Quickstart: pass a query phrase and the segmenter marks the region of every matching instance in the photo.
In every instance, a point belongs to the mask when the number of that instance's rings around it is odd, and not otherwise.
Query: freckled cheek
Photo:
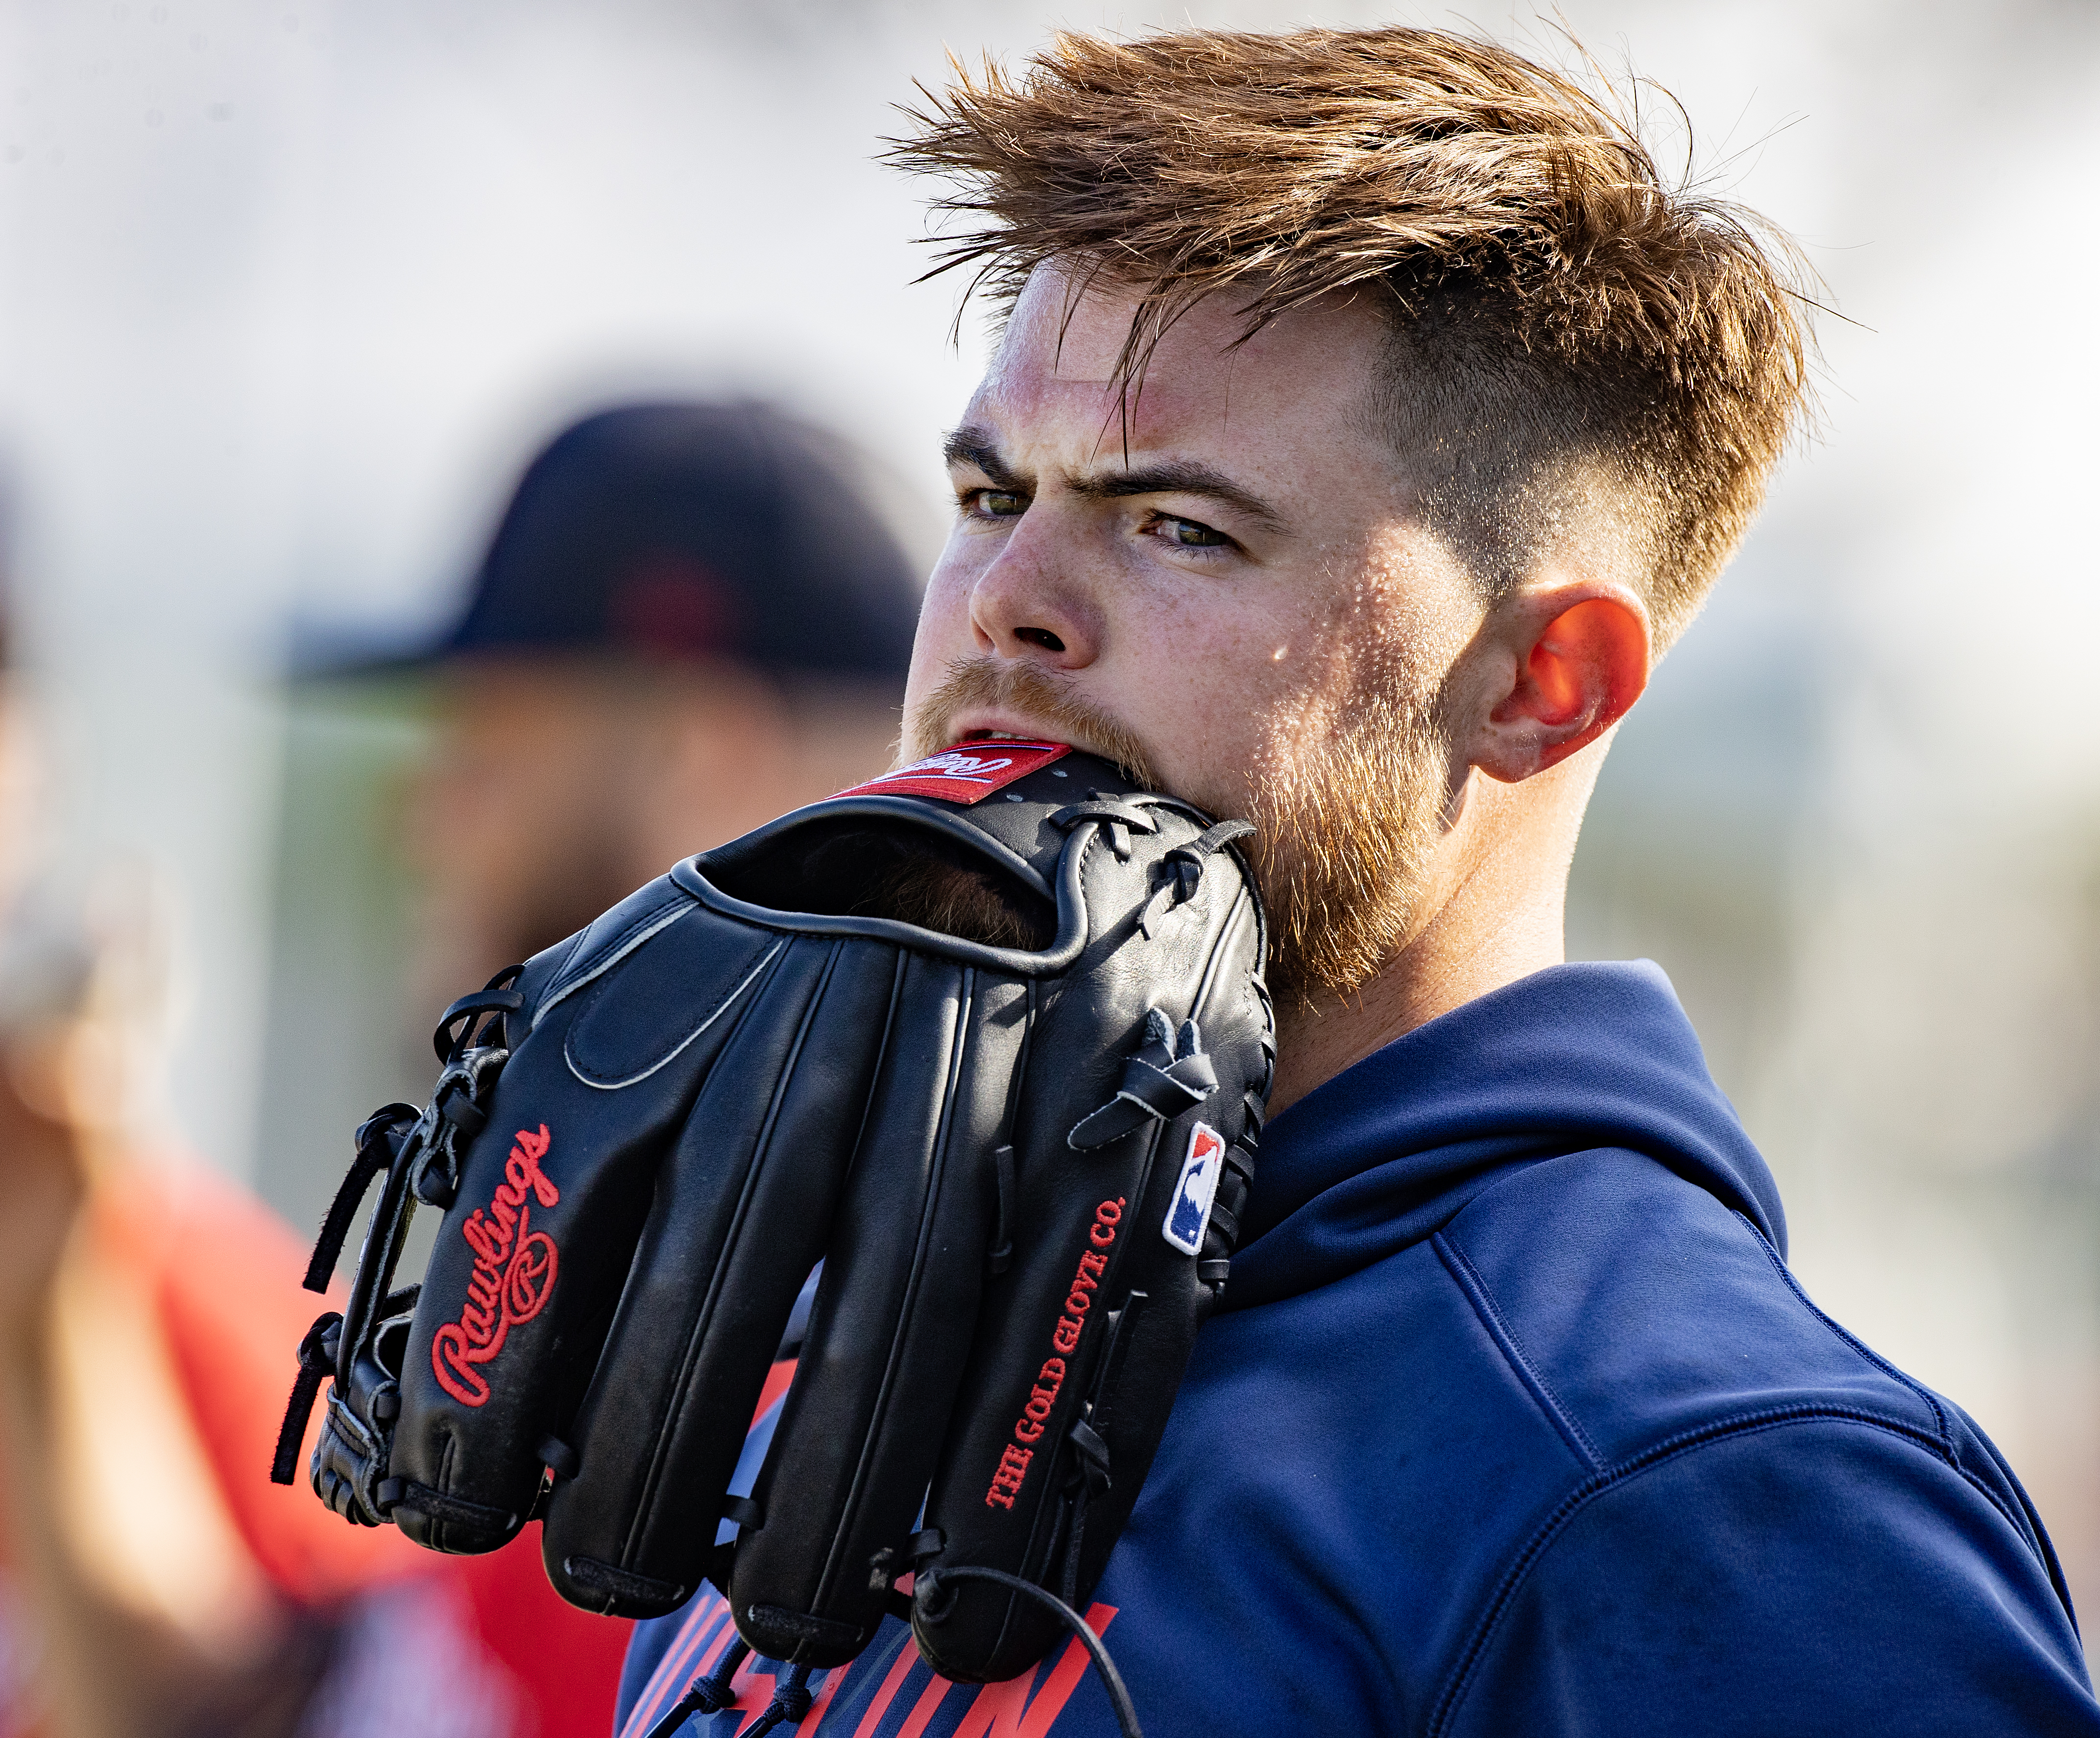
[[[1249,750],[1260,737],[1259,717],[1268,710],[1266,643],[1251,650],[1253,642],[1229,620],[1227,613],[1213,606],[1183,610],[1133,610],[1110,625],[1109,642],[1114,651],[1114,695],[1116,709],[1155,755],[1163,770],[1184,780],[1189,791],[1213,794],[1220,772]]]

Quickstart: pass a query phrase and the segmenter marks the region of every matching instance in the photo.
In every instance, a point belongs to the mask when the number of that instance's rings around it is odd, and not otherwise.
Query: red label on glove
[[[1072,752],[1068,746],[1042,741],[1002,739],[974,739],[959,743],[949,749],[840,793],[840,796],[879,794],[901,794],[935,798],[967,806]]]
[[[488,1399],[491,1388],[481,1369],[500,1354],[511,1328],[533,1319],[545,1306],[556,1278],[558,1248],[548,1233],[531,1230],[531,1202],[551,1208],[560,1199],[558,1189],[538,1168],[551,1142],[545,1124],[536,1132],[519,1130],[506,1161],[505,1181],[496,1187],[489,1209],[474,1208],[460,1228],[476,1258],[460,1320],[441,1326],[434,1337],[431,1357],[435,1377],[448,1393],[466,1406],[479,1407]]]

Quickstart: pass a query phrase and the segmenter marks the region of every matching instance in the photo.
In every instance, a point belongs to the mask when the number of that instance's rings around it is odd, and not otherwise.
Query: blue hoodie
[[[1152,1738],[1246,1734],[1596,1735],[2093,1733],[2100,1726],[2064,1582],[2037,1515],[1993,1446],[1961,1410],[1899,1372],[1815,1309],[1784,1265],[1785,1226],[1773,1178],[1719,1091],[1664,975],[1645,964],[1557,966],[1507,987],[1416,1030],[1326,1084],[1272,1123],[1223,1308],[1203,1331],[1149,1480],[1090,1608]],[[893,1619],[856,1662],[812,1681],[818,1700],[799,1731],[849,1738],[1112,1738],[1114,1716],[1074,1642],[1011,1685],[947,1686],[923,1665]],[[708,1588],[682,1612],[638,1629],[621,1689],[619,1733],[641,1738],[732,1639],[721,1600]],[[768,1704],[776,1665],[754,1659],[739,1674],[739,1712],[694,1718],[686,1732],[729,1738]]]

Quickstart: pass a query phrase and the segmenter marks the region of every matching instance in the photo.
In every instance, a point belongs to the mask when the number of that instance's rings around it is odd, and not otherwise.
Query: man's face
[[[1437,685],[1482,618],[1477,592],[1438,543],[1409,520],[1406,478],[1365,409],[1383,362],[1384,327],[1367,306],[1338,301],[1287,316],[1243,345],[1234,307],[1202,303],[1167,334],[1127,407],[1110,378],[1132,314],[1126,293],[1092,290],[1069,309],[1065,279],[1046,269],[1033,279],[949,448],[959,517],[925,596],[907,698],[906,749],[915,757],[974,733],[1039,734],[1104,752],[1215,814],[1251,817],[1277,933],[1279,988],[1308,994],[1360,983],[1401,942],[1450,777],[1433,728]]]

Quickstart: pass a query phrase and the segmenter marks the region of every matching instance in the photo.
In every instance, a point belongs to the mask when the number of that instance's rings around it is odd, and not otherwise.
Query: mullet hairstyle
[[[1365,411],[1404,459],[1420,517],[1464,561],[1488,598],[1503,594],[1561,537],[1599,538],[1648,603],[1659,649],[1687,625],[1748,524],[1807,395],[1807,342],[1794,308],[1807,275],[1788,240],[1750,213],[1666,184],[1633,125],[1571,80],[1494,44],[1418,29],[1262,33],[1193,30],[1123,42],[1065,33],[1015,79],[990,61],[906,114],[916,132],[892,143],[889,161],[955,185],[936,207],[967,226],[939,238],[934,275],[965,266],[1008,310],[1035,267],[1052,261],[1070,270],[1074,299],[1098,275],[1141,293],[1116,369],[1127,405],[1163,332],[1200,298],[1229,292],[1243,302],[1246,338],[1281,315],[1339,291],[1378,294],[1394,333],[1386,372],[1366,394]]]

